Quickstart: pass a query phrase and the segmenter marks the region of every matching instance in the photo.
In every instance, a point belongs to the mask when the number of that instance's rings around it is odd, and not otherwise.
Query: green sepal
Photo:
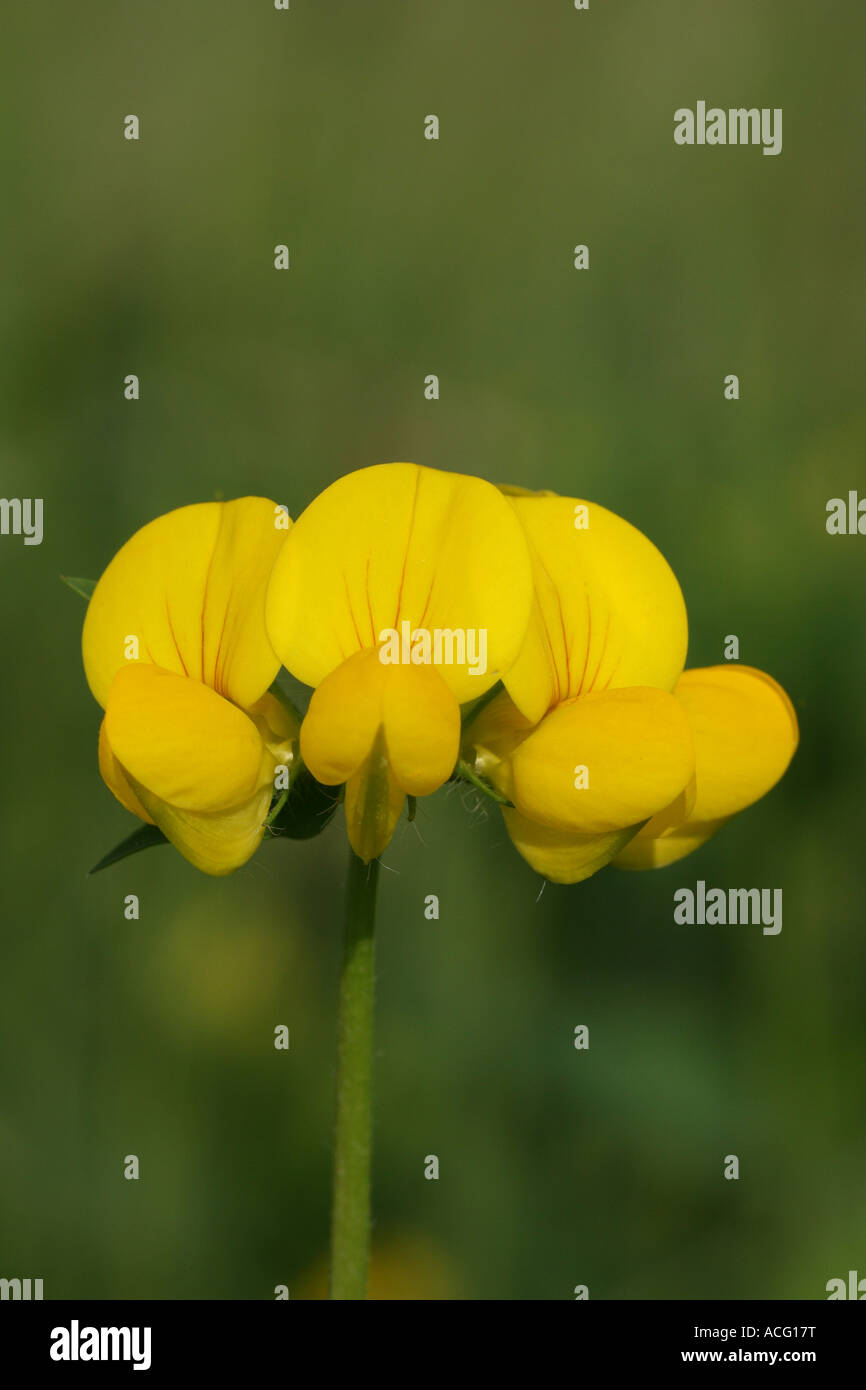
[[[324,786],[315,779],[306,767],[302,766],[294,778],[282,804],[267,825],[267,834],[271,837],[285,837],[297,840],[314,838],[326,828],[339,804],[340,796],[337,788]]]
[[[59,575],[61,581],[80,596],[89,602],[90,599],[97,585],[97,581],[85,578],[70,577],[63,575]]]
[[[302,716],[294,701],[288,693],[280,686],[279,677],[272,682],[269,688],[269,692],[277,699],[284,708],[294,718],[299,728],[302,721]]]
[[[513,803],[509,798],[498,791],[475,771],[467,761],[460,758],[450,781],[465,781],[486,797],[507,808],[513,808]]]
[[[464,731],[469,727],[482,710],[503,692],[504,688],[502,681],[497,681],[493,686],[478,698],[461,706],[461,724]]]
[[[89,872],[90,876],[130,856],[157,845],[169,843],[162,831],[156,825],[142,824],[102,858]]]

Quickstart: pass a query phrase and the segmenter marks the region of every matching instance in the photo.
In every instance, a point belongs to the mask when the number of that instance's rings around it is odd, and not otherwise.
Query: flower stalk
[[[374,925],[379,865],[376,859],[367,864],[351,852],[346,889],[345,931],[338,1009],[335,1159],[333,1179],[330,1280],[331,1300],[364,1300],[367,1295],[370,1231],[372,1120],[371,1112],[374,1016]]]

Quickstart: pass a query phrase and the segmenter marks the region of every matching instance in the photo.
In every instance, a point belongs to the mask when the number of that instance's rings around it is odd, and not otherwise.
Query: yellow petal
[[[470,715],[464,731],[462,754],[478,774],[491,780],[500,790],[505,790],[501,783],[510,784],[510,769],[506,766],[515,750],[528,736],[536,726],[522,715],[507,693],[503,691],[490,700],[476,715]]]
[[[173,845],[198,870],[214,876],[223,876],[242,866],[252,857],[264,837],[265,822],[271,799],[271,788],[269,784],[256,792],[246,803],[225,810],[208,814],[173,807],[142,787],[136,787],[139,796],[146,805],[154,821]]]
[[[596,835],[584,835],[543,826],[514,810],[504,809],[503,814],[508,832],[516,848],[535,871],[553,882],[571,884],[584,880],[608,864],[634,834],[633,828]]]
[[[705,843],[726,823],[729,818],[703,822],[686,822],[657,834],[652,820],[620,852],[612,862],[615,868],[626,870],[639,870],[666,867],[698,849]]]
[[[299,740],[300,721],[296,714],[271,692],[267,692],[260,700],[247,709],[246,713],[257,729],[264,745],[275,765],[289,766],[295,757]]]
[[[104,709],[115,674],[127,665],[133,641],[138,645],[138,660],[202,682],[243,707],[262,697],[280,666],[268,639],[264,621],[264,597],[273,563],[287,535],[285,513],[263,498],[244,498],[229,502],[195,504],[161,516],[138,531],[117,553],[98,583],[88,607],[82,642],[85,671],[93,694]]]
[[[314,687],[356,652],[377,647],[384,632],[401,632],[404,621],[411,631],[486,634],[485,672],[473,675],[467,651],[462,662],[443,660],[436,668],[460,703],[475,698],[492,686],[517,655],[527,625],[531,595],[531,571],[525,540],[512,508],[496,488],[480,479],[396,462],[364,469],[339,479],[312,502],[296,522],[274,569],[267,601],[267,620],[272,644],[286,667],[300,680]]]
[[[536,599],[523,648],[503,681],[522,713],[535,722],[556,703],[588,692],[635,686],[651,686],[671,691],[684,665],[687,642],[687,622],[683,598],[675,576],[662,555],[639,530],[597,504],[540,494],[512,496],[511,502],[525,530],[532,555]]]
[[[759,800],[781,779],[792,758],[800,738],[794,706],[782,687],[768,674],[747,666],[724,665],[685,671],[677,684],[675,694],[687,713],[697,749],[697,794],[691,818],[702,821],[732,815]]]
[[[795,711],[785,691],[769,675],[748,666],[726,665],[685,671],[676,686],[675,695],[687,713],[696,748],[695,795],[690,808],[668,808],[650,821],[617,859],[617,867],[632,868],[658,867],[678,860],[706,841],[734,814],[757,801],[778,782],[786,770],[797,747],[799,735]]]
[[[301,729],[301,754],[313,775],[327,786],[348,782],[369,758],[380,730],[384,739],[383,754],[402,793],[418,796],[431,794],[448,779],[454,769],[459,748],[460,716],[458,703],[435,667],[383,665],[376,651],[368,650],[357,653],[331,673],[314,692]]]
[[[180,810],[207,812],[222,810],[247,802],[269,778],[262,739],[254,723],[243,712],[201,683],[146,664],[134,663],[117,672],[108,695],[104,733],[113,754],[151,815],[155,813],[141,797],[140,787]]]
[[[640,687],[589,694],[557,706],[517,748],[503,767],[510,767],[510,778],[496,781],[523,815],[547,827],[595,835],[635,826],[672,802],[687,786],[694,772],[694,748],[685,712],[676,698],[659,689]]]
[[[100,726],[98,745],[98,760],[99,770],[105,783],[117,799],[125,808],[144,821],[153,824],[153,820],[139,800],[123,769],[117,760],[108,741],[104,718]]]

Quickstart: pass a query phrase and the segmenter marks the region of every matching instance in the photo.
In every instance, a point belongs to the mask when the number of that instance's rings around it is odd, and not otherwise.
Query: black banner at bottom
[[[372,1347],[376,1365],[389,1358],[388,1336],[416,1331],[423,1370],[429,1375],[439,1362],[452,1374],[456,1347],[449,1334],[460,1338],[458,1356],[465,1369],[473,1346],[488,1375],[499,1357],[514,1369],[512,1357],[524,1341],[534,1357],[546,1362],[560,1350],[575,1370],[593,1365],[595,1370],[657,1369],[710,1365],[810,1366],[823,1372],[858,1367],[866,1324],[860,1312],[839,1302],[574,1302],[568,1312],[543,1314],[543,1344],[538,1344],[538,1303],[525,1322],[518,1305],[508,1304],[508,1335],[491,1338],[484,1330],[488,1310],[500,1305],[472,1302],[473,1326],[464,1325],[460,1312],[446,1313],[441,1304],[422,1304],[414,1316],[404,1305],[396,1325],[378,1304],[339,1310],[311,1302],[23,1302],[0,1303],[0,1366],[55,1376],[96,1376],[108,1367],[115,1375],[142,1373],[152,1378],[189,1373],[201,1382],[268,1365],[290,1369],[302,1351],[322,1358],[322,1369],[331,1376],[340,1352],[370,1370]],[[384,1339],[373,1343],[343,1337],[355,1329]],[[405,1373],[411,1370],[398,1343],[389,1350],[401,1356]]]

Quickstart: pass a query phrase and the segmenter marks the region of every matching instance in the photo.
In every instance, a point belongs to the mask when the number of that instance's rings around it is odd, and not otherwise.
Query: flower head
[[[638,530],[602,507],[552,495],[517,494],[511,500],[526,533],[533,562],[535,600],[525,642],[512,668],[503,677],[505,690],[468,725],[464,753],[513,805],[503,812],[512,841],[534,869],[557,882],[577,882],[612,861],[628,868],[671,862],[708,838],[728,817],[762,795],[781,777],[797,744],[796,720],[788,697],[772,679],[744,666],[683,673],[687,641],[686,611],[678,583],[664,558]]]
[[[261,843],[276,767],[292,760],[297,722],[268,690],[279,668],[264,623],[264,598],[270,571],[288,532],[286,512],[263,498],[245,498],[230,502],[197,504],[173,511],[144,526],[119,550],[98,583],[88,606],[82,642],[85,671],[92,692],[105,711],[99,739],[99,764],[104,780],[121,803],[145,821],[155,823],[188,860],[207,873],[224,874],[244,863]]]
[[[398,462],[367,468],[344,476],[320,494],[298,518],[275,565],[266,608],[269,636],[284,665],[300,680],[315,688],[301,731],[301,755],[315,777],[329,786],[344,783],[348,834],[355,852],[366,861],[378,856],[390,840],[406,796],[427,795],[453,773],[459,750],[460,704],[488,691],[515,660],[528,622],[532,590],[530,564],[520,523],[499,490],[479,479]]]

